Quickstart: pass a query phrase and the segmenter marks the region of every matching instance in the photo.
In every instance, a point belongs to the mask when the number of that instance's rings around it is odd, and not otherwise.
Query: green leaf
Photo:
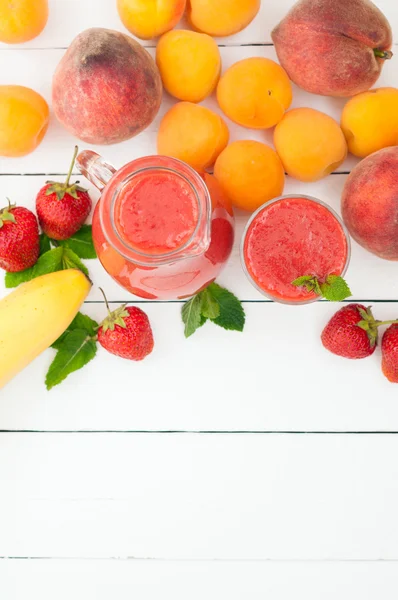
[[[330,301],[341,301],[352,295],[351,291],[347,283],[342,277],[334,275],[329,275],[326,279],[325,283],[320,284],[321,293],[324,298]]]
[[[81,229],[67,240],[63,240],[58,242],[62,246],[70,248],[77,256],[83,259],[95,259],[97,256],[94,246],[92,236],[92,229],[91,225],[83,225]]]
[[[57,353],[47,373],[45,382],[48,390],[61,383],[70,374],[82,368],[95,357],[97,350],[96,342],[89,336],[85,330],[77,329],[69,332],[58,349]]]
[[[292,285],[299,287],[305,285],[306,283],[310,283],[312,284],[314,279],[313,276],[309,275],[305,275],[305,276],[298,277],[298,278],[293,281],[292,280]]]
[[[190,337],[200,326],[204,324],[201,314],[201,309],[202,299],[201,294],[198,294],[185,303],[182,308],[182,319],[185,325],[184,333],[186,338]]]
[[[62,255],[62,267],[64,270],[69,269],[80,269],[88,278],[89,273],[87,268],[82,262],[75,252],[69,248],[60,246],[58,249],[62,250],[63,254]]]
[[[219,316],[211,320],[215,323],[227,330],[243,331],[245,323],[245,313],[242,305],[238,298],[233,294],[231,292],[215,283],[211,283],[207,289],[213,298],[218,303],[220,311]]]
[[[96,335],[98,327],[98,323],[87,315],[78,312],[76,316],[68,327],[65,331],[52,345],[52,348],[59,349],[63,343],[67,335],[72,331],[78,329],[86,331],[87,335],[93,337]]]
[[[46,234],[42,233],[40,236],[40,256],[47,252],[52,249],[51,248],[50,239]]]
[[[16,273],[6,273],[5,278],[5,284],[7,288],[12,288],[16,287],[22,283],[29,281],[39,276],[57,271],[62,270],[62,266],[63,248],[59,247],[44,253],[33,267]]]
[[[203,318],[208,319],[214,319],[220,316],[220,307],[216,299],[212,295],[209,288],[205,288],[201,293],[202,300],[201,303],[201,314]]]

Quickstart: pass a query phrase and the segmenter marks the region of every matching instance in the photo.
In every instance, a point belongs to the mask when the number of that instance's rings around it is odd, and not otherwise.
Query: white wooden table
[[[398,389],[381,376],[379,358],[350,363],[324,352],[318,336],[337,306],[323,302],[295,308],[265,301],[247,281],[239,265],[238,244],[247,216],[237,215],[237,242],[229,264],[219,281],[243,299],[248,321],[244,334],[230,333],[208,324],[187,341],[183,338],[179,303],[141,302],[151,319],[156,339],[155,353],[140,365],[124,362],[101,351],[93,362],[48,394],[43,386],[44,375],[51,359],[50,349],[0,393],[0,599],[92,600],[213,599],[395,599],[398,594]],[[0,47],[0,82],[29,85],[49,99],[54,68],[75,35],[87,27],[100,26],[123,30],[113,0],[50,0],[51,17],[41,37],[21,47]],[[21,159],[0,159],[1,195],[29,207],[48,175],[65,175],[75,141],[53,119],[48,134],[36,153]],[[398,315],[398,265],[374,257],[354,243],[348,276],[354,299],[373,304],[380,319]],[[241,34],[220,40],[224,69],[241,58],[255,55],[276,58],[269,32],[292,5],[292,0],[265,0],[257,19]],[[124,144],[96,149],[117,166],[142,155],[156,153],[156,128],[172,100],[166,97],[159,116],[146,132]],[[314,185],[287,180],[286,191],[318,196],[338,210],[342,186],[355,161],[351,156],[337,173]],[[88,264],[96,286],[102,285],[112,303],[137,301],[116,285],[95,260]],[[337,118],[345,101],[313,96],[295,88],[294,106],[313,106]],[[105,311],[98,287],[94,288],[83,310],[99,320]],[[398,36],[398,1],[376,0],[380,6]],[[231,124],[232,139],[271,140],[271,133],[249,131]],[[378,85],[398,86],[397,60],[387,62]],[[214,98],[205,103],[215,108]]]

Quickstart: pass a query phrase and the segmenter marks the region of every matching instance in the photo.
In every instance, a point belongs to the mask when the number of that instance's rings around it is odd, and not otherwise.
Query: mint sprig
[[[229,291],[215,283],[213,283],[197,294],[182,306],[182,319],[185,325],[184,333],[187,338],[189,337],[208,320],[227,330],[243,331],[245,323],[245,315],[243,307],[241,303],[237,297]]]
[[[64,381],[68,375],[82,368],[90,362],[95,356],[97,352],[97,335],[98,323],[86,315],[79,312],[65,331],[54,343],[52,347],[57,350],[57,354],[51,364],[46,376],[46,387],[49,390]]]
[[[41,234],[40,239],[40,255],[36,264],[32,267],[23,271],[5,274],[5,284],[6,288],[14,288],[23,283],[42,275],[71,268],[79,269],[88,276],[89,274],[88,269],[80,259],[95,258],[96,255],[92,239],[92,229],[90,225],[85,225],[70,239],[61,242],[50,239],[45,234]]]
[[[328,275],[323,283],[317,279],[317,278],[311,275],[304,275],[294,280],[291,284],[297,287],[304,287],[309,292],[313,292],[327,300],[335,302],[341,301],[352,295],[352,293],[347,283],[342,277],[334,275]]]

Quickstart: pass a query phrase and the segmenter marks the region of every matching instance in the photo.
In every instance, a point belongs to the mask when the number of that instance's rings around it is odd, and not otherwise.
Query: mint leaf
[[[5,278],[5,282],[6,288],[12,288],[16,287],[22,283],[29,281],[39,276],[57,271],[62,270],[62,266],[63,248],[60,247],[46,252],[41,256],[39,258],[36,264],[32,267],[23,271],[15,273],[6,273]]]
[[[50,238],[45,234],[43,232],[40,236],[40,250],[39,254],[40,256],[45,253],[51,250]]]
[[[58,242],[62,246],[70,248],[77,256],[83,259],[95,259],[97,256],[94,246],[92,236],[92,229],[91,225],[83,225],[81,229],[67,240],[63,240]]]
[[[10,273],[8,272],[5,273],[5,287],[9,289],[10,288],[14,288],[25,282],[30,281],[33,277],[33,271],[34,267],[32,267],[23,271]]]
[[[59,347],[56,355],[47,373],[45,382],[48,390],[61,383],[69,374],[82,368],[95,357],[97,350],[96,342],[89,336],[85,330],[77,329],[69,332]]]
[[[80,269],[88,278],[89,273],[87,268],[82,262],[75,252],[69,248],[60,246],[61,247],[57,248],[63,252],[62,257],[62,270],[71,269]]]
[[[309,283],[313,284],[313,280],[314,280],[313,276],[309,275],[305,275],[305,276],[298,277],[298,278],[293,281],[292,280],[292,285],[298,287],[306,285],[308,283]]]
[[[220,307],[216,299],[212,295],[209,289],[210,288],[206,288],[200,293],[201,297],[201,314],[203,318],[208,319],[214,319],[220,316]]]
[[[352,295],[352,293],[347,283],[342,277],[334,275],[329,275],[326,279],[325,283],[320,284],[321,293],[324,298],[330,301],[341,301]]]
[[[190,300],[185,303],[182,308],[182,319],[185,325],[184,333],[186,338],[190,337],[200,326],[204,324],[201,313],[202,298],[200,292]]]
[[[206,288],[216,302],[219,304],[219,316],[211,320],[216,324],[228,330],[243,331],[245,323],[245,313],[242,305],[238,298],[233,294],[231,292],[215,283],[212,283]]]
[[[72,331],[78,329],[86,331],[87,335],[93,337],[96,335],[98,327],[98,323],[92,319],[87,315],[78,312],[74,319],[65,331],[52,345],[52,348],[59,349],[62,345],[67,335]]]

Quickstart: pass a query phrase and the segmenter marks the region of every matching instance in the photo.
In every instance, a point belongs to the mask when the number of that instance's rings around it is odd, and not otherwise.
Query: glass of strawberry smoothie
[[[260,292],[272,300],[288,304],[306,304],[320,298],[316,293],[307,291],[304,286],[298,287],[291,285],[293,281],[302,276],[310,275],[323,282],[329,274],[343,276],[347,270],[350,258],[350,240],[347,230],[339,217],[327,204],[313,197],[297,195],[289,195],[276,198],[260,207],[250,218],[243,235],[241,246],[241,257],[243,268],[249,280]]]
[[[117,171],[93,151],[84,151],[77,158],[77,167],[102,193],[93,215],[93,239],[98,256],[105,269],[120,285],[133,294],[149,299],[178,299],[192,296],[213,281],[224,267],[231,253],[234,237],[234,222],[232,210],[223,201],[223,195],[211,198],[204,179],[188,165],[176,159],[162,156],[151,156],[132,161]]]

